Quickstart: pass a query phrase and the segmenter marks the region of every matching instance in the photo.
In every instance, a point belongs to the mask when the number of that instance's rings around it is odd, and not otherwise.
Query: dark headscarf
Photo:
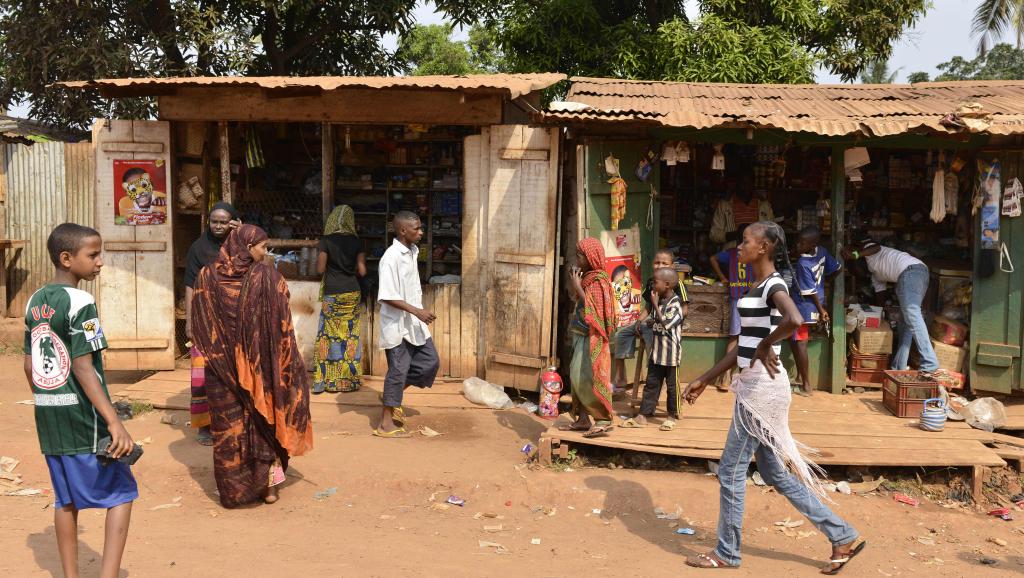
[[[218,256],[225,239],[214,236],[212,230],[208,227],[200,237],[191,246],[187,255],[184,282],[185,286],[194,288],[196,280],[202,268],[214,262]],[[231,204],[224,202],[218,202],[211,208],[210,213],[219,210],[227,212],[232,220],[238,220],[238,214],[236,210]]]
[[[267,234],[255,225],[244,225],[230,233],[221,248],[216,262],[202,270],[197,280],[192,310],[193,335],[197,347],[205,355],[207,372],[212,371],[231,397],[210,394],[214,422],[228,429],[215,429],[214,442],[215,469],[221,502],[228,507],[255,501],[267,486],[267,473],[276,456],[287,469],[289,458],[301,455],[312,448],[312,430],[309,411],[310,392],[308,375],[296,341],[290,311],[287,281],[272,267],[253,259],[248,248],[267,239]],[[224,406],[227,399],[238,400]]]

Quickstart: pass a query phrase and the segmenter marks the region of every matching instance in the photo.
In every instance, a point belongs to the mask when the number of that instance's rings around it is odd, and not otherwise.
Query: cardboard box
[[[967,348],[950,345],[932,338],[931,342],[936,354],[940,368],[953,372],[962,373],[966,362],[967,354]]]
[[[858,327],[854,334],[854,342],[859,353],[866,354],[891,354],[893,346],[893,333],[891,329],[883,324],[881,327]]]

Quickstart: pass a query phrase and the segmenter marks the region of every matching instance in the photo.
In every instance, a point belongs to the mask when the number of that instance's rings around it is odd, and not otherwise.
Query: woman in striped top
[[[790,336],[802,321],[786,285],[774,265],[776,253],[788,257],[783,230],[776,222],[762,221],[747,227],[738,250],[739,260],[752,266],[757,283],[738,303],[741,326],[738,348],[731,351],[711,369],[687,387],[683,396],[692,405],[703,392],[707,384],[737,363],[742,371],[731,382],[736,398],[733,419],[719,465],[720,495],[720,513],[718,523],[718,545],[714,551],[688,559],[686,564],[700,568],[739,567],[746,478],[751,460],[756,454],[758,471],[831,541],[832,553],[828,565],[821,570],[825,574],[836,574],[864,547],[865,542],[857,542],[859,533],[821,502],[826,497],[819,475],[823,472],[806,456],[813,451],[795,440],[789,430],[788,417],[791,395],[789,380],[779,361],[780,342]]]

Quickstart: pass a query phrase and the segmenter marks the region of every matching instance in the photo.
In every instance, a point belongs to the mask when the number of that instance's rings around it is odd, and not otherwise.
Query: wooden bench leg
[[[985,466],[974,465],[972,473],[972,497],[975,503],[981,505],[984,499],[983,489],[984,483],[988,470],[989,469]]]

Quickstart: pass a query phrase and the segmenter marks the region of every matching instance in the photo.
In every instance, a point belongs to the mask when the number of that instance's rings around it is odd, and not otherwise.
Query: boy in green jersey
[[[26,308],[26,321],[24,369],[34,395],[36,425],[41,448],[49,468],[55,496],[55,529],[64,577],[78,577],[77,556],[78,552],[77,521],[79,510],[87,508],[107,508],[104,548],[100,578],[117,578],[126,541],[133,501],[138,497],[137,485],[128,465],[118,461],[98,460],[96,452],[103,449],[114,459],[130,454],[135,444],[118,418],[106,388],[101,351],[107,347],[93,296],[76,288],[79,281],[95,279],[102,267],[100,235],[94,229],[66,222],[53,229],[47,241],[47,249],[55,267],[53,280],[33,294]],[[111,441],[106,448],[99,447],[100,440],[108,437]]]

